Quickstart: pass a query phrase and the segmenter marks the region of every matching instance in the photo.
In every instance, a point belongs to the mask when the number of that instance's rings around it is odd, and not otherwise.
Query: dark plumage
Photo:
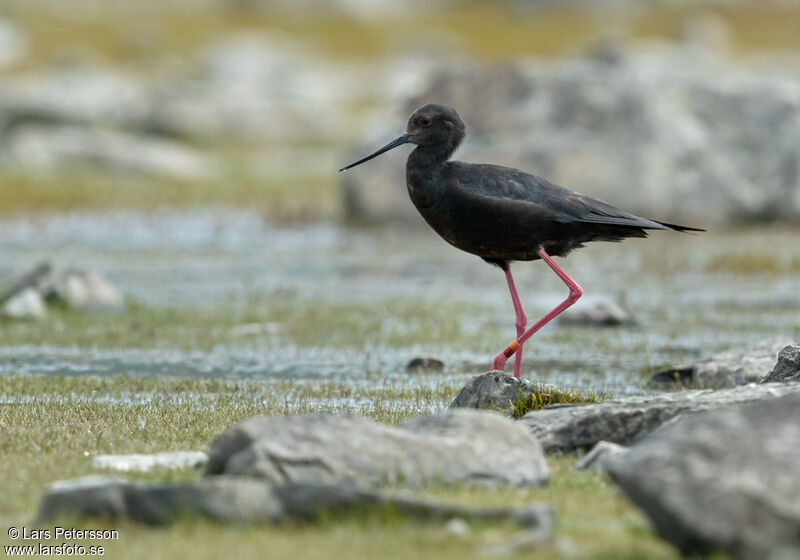
[[[440,104],[428,104],[415,111],[410,117],[404,134],[374,153],[341,169],[346,170],[405,143],[415,143],[417,147],[408,157],[406,169],[407,188],[412,201],[427,223],[450,244],[500,267],[506,271],[519,323],[523,315],[510,274],[509,262],[544,259],[569,286],[571,281],[547,256],[562,256],[590,241],[618,241],[630,237],[647,237],[647,230],[704,231],[699,229],[654,221],[625,212],[605,202],[570,190],[552,183],[543,178],[513,168],[484,164],[475,164],[448,160],[465,137],[465,125],[454,109]],[[520,346],[530,334],[517,338]]]
[[[540,259],[536,251],[541,247],[552,256],[564,256],[589,241],[619,241],[627,237],[647,237],[646,229],[689,229],[648,220],[626,213],[598,200],[568,190],[539,177],[515,169],[498,166],[448,162],[437,168],[433,180],[445,187],[431,194],[426,187],[431,179],[426,180],[408,171],[408,186],[411,198],[426,221],[446,240],[454,246],[501,266],[508,261],[526,261]]]

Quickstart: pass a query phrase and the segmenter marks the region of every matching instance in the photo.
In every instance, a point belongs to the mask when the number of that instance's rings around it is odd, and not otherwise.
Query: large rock
[[[795,382],[800,381],[800,345],[788,345],[780,351],[777,362],[774,368],[762,381],[766,383],[773,382]]]
[[[211,474],[238,474],[257,477],[276,482],[348,482],[374,486],[384,483],[400,483],[412,486],[428,481],[490,485],[537,486],[549,481],[547,464],[540,445],[524,426],[495,413],[466,410],[451,410],[436,415],[414,419],[394,427],[381,425],[363,417],[344,415],[301,415],[285,417],[263,417],[250,419],[227,431],[212,443],[206,471]]]
[[[155,81],[117,71],[112,71],[91,63],[65,64],[52,71],[9,77],[0,83],[0,157],[5,149],[15,148],[14,159],[24,164],[36,165],[34,148],[52,159],[66,151],[66,139],[70,139],[85,151],[88,145],[108,161],[109,157],[95,145],[95,127],[113,129],[119,136],[105,134],[114,148],[127,144],[141,157],[143,140],[152,140],[174,161],[182,147],[181,166],[199,167],[196,158],[188,165],[186,154],[196,154],[178,140],[199,137],[232,137],[257,140],[268,139],[291,143],[301,140],[337,140],[351,125],[348,112],[341,109],[366,98],[373,98],[384,81],[351,65],[333,64],[323,56],[312,56],[307,46],[283,34],[246,33],[230,36],[200,52],[196,58],[171,66],[175,71]],[[48,144],[40,135],[51,128],[59,138]],[[158,144],[153,135],[169,136],[171,141]],[[73,131],[68,136],[64,130],[80,129],[84,137]],[[308,164],[315,165],[315,158],[309,158]],[[156,157],[148,152],[148,162]],[[119,153],[112,161],[123,159]],[[3,146],[13,140],[15,146]]]
[[[674,47],[608,55],[608,50],[586,58],[551,62],[533,61],[504,66],[446,62],[434,70],[416,94],[405,95],[382,121],[384,143],[398,135],[411,111],[424,104],[435,100],[455,107],[467,123],[467,141],[456,157],[469,161],[495,163],[521,168],[644,215],[702,225],[739,219],[771,219],[796,220],[800,215],[800,168],[792,163],[800,159],[800,83],[794,76],[776,74],[774,70],[739,66],[696,47]],[[343,177],[346,208],[360,211],[358,217],[379,219],[386,215],[385,208],[370,201],[392,201],[403,194],[404,157],[386,156],[371,162],[369,172],[350,173]],[[407,200],[397,207],[395,217],[406,215]],[[369,132],[371,150],[381,146]]]
[[[6,148],[9,159],[16,163],[36,168],[50,167],[67,164],[94,165],[131,173],[169,177],[179,179],[197,179],[213,175],[216,169],[209,157],[177,142],[149,135],[124,133],[118,131],[70,126],[38,125],[31,124],[17,127],[8,135]]]
[[[38,516],[39,523],[63,517],[101,517],[113,519],[130,519],[138,522],[157,525],[169,523],[182,516],[189,514],[203,516],[220,521],[259,523],[280,521],[284,514],[283,505],[271,486],[260,481],[226,477],[217,477],[193,483],[142,485],[131,483],[123,478],[94,476],[81,479],[54,483],[40,501]]]
[[[800,392],[770,401],[740,406],[689,417],[672,423],[631,448],[629,452],[607,458],[604,463],[612,478],[638,506],[648,514],[659,534],[686,554],[701,554],[720,549],[738,558],[750,559],[773,558],[797,558],[800,554],[800,448]]]
[[[200,516],[227,523],[277,523],[288,520],[314,521],[323,514],[338,514],[375,512],[380,508],[389,507],[403,515],[428,520],[444,521],[454,518],[490,521],[510,520],[530,528],[552,529],[553,510],[542,503],[520,508],[476,508],[425,501],[410,495],[386,494],[343,484],[290,484],[274,485],[262,480],[223,476],[216,476],[194,482],[144,485],[133,483],[121,478],[94,477],[54,483],[43,497],[39,505],[38,522],[42,523],[66,517],[74,518],[101,517],[108,519],[126,519],[154,525],[168,524],[181,517]]]
[[[149,129],[172,135],[191,136],[221,136],[251,139],[269,139],[285,143],[336,139],[349,126],[341,107],[359,96],[358,87],[372,87],[357,78],[351,68],[330,64],[319,58],[310,56],[303,45],[284,36],[259,33],[233,35],[210,47],[202,53],[194,67],[155,88],[150,100],[150,113],[142,124]],[[313,158],[307,164],[315,165]]]
[[[800,394],[800,384],[751,384],[734,388],[721,390],[690,390],[663,394],[647,397],[630,397],[612,400],[597,404],[573,405],[554,405],[528,413],[517,422],[528,427],[539,440],[547,453],[587,450],[602,440],[619,444],[628,444],[648,434],[669,420],[680,415],[724,408],[743,403],[758,402],[767,408],[778,397],[790,394]]]
[[[655,374],[651,380],[652,386],[669,386],[677,384],[707,387],[729,387],[761,381],[773,370],[779,351],[792,342],[789,338],[782,337],[762,341],[750,347],[729,349],[715,354],[709,358],[698,361],[692,364],[669,369]]]
[[[47,124],[80,124],[126,126],[141,126],[150,111],[150,92],[140,81],[132,77],[104,70],[79,66],[65,66],[54,71],[35,75],[5,79],[0,84],[0,129],[6,137],[7,130],[20,125],[32,123]]]

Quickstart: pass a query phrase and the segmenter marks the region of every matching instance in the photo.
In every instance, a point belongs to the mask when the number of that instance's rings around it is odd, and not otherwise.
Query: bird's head
[[[406,130],[409,142],[422,146],[452,146],[450,153],[460,144],[465,135],[465,124],[454,109],[443,104],[431,103],[416,110],[409,118]]]
[[[442,159],[448,159],[465,137],[465,124],[455,110],[443,104],[431,103],[416,110],[409,118],[405,133],[377,151],[339,170],[343,171],[349,169],[376,157],[402,144],[411,143],[442,156]]]

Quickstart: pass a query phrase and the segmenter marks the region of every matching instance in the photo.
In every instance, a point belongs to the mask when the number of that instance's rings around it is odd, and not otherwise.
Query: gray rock
[[[619,461],[628,452],[628,448],[617,444],[605,441],[600,441],[573,467],[577,471],[592,471],[599,472],[604,470],[608,461]]]
[[[764,406],[780,396],[791,394],[800,394],[800,385],[788,384],[750,384],[725,390],[689,390],[669,393],[648,397],[627,397],[596,404],[574,405],[553,405],[543,409],[529,412],[517,422],[529,428],[541,443],[546,453],[588,450],[601,441],[605,441],[625,445],[637,440],[678,415],[718,409],[749,402],[760,402]]]
[[[729,387],[761,381],[774,367],[778,354],[787,344],[791,344],[792,340],[788,338],[766,339],[750,347],[729,349],[715,354],[709,358],[690,364],[656,373],[651,380],[652,386],[668,386],[678,384],[706,387]]]
[[[290,11],[304,18],[335,15],[369,21],[389,19],[407,14],[411,10],[416,14],[425,14],[441,10],[456,3],[456,0],[356,0],[218,0],[231,8],[246,10],[266,9],[273,10],[277,7],[282,12]]]
[[[140,472],[146,472],[157,469],[178,470],[188,468],[197,468],[204,465],[209,460],[205,453],[198,451],[178,451],[176,452],[166,452],[150,454],[102,455],[95,456],[92,460],[92,467],[98,469],[107,469],[125,472],[135,471]]]
[[[98,272],[91,269],[86,269],[75,267],[69,267],[59,271],[54,278],[54,283],[47,287],[45,293],[47,298],[61,301],[71,309],[78,310],[118,310],[124,307],[124,301],[121,295],[112,283]]]
[[[299,484],[280,484],[273,487],[275,493],[282,502],[286,517],[303,521],[315,521],[322,512],[345,513],[349,511],[361,511],[379,506],[389,506],[399,513],[407,516],[445,522],[453,518],[493,521],[510,520],[528,528],[550,528],[553,518],[553,511],[549,506],[537,503],[523,508],[473,508],[430,501],[417,498],[412,494],[394,492],[390,494],[345,484],[323,484],[301,483]]]
[[[426,372],[442,372],[444,369],[444,364],[442,361],[435,358],[425,358],[419,357],[410,360],[406,367],[406,371],[411,373]]]
[[[588,300],[584,302],[580,300],[559,317],[559,324],[566,326],[600,327],[611,326],[632,326],[637,324],[635,318],[618,304],[609,300]]]
[[[218,166],[176,139],[180,138],[225,136],[240,139],[272,139],[292,143],[304,140],[341,140],[341,131],[352,125],[348,112],[341,108],[363,99],[373,99],[385,82],[367,70],[344,64],[334,64],[322,57],[310,55],[306,46],[280,34],[250,34],[232,35],[186,62],[169,66],[177,71],[155,82],[130,74],[109,71],[93,64],[65,64],[53,71],[23,76],[10,76],[0,83],[0,157],[28,165],[75,159],[126,168],[196,178],[198,169],[214,171]],[[319,167],[321,158],[308,156],[306,162]],[[134,152],[127,159],[120,148],[128,147]],[[55,140],[45,137],[50,129],[56,136]],[[104,137],[110,146],[102,146]],[[298,158],[287,150],[288,157]]]
[[[686,43],[691,45],[695,45],[717,51],[726,51],[730,47],[731,41],[730,29],[725,19],[710,11],[690,14],[687,17],[681,24],[679,32],[680,39]]]
[[[56,125],[71,124],[84,124],[128,127],[133,126],[140,127],[148,114],[151,94],[148,88],[134,78],[96,68],[68,66],[48,73],[3,80],[0,84],[0,131],[34,123],[47,123]]]
[[[426,501],[407,494],[387,494],[341,484],[286,484],[274,485],[262,480],[237,477],[214,476],[196,482],[146,485],[129,482],[124,479],[105,477],[92,477],[53,484],[41,500],[37,517],[39,524],[64,517],[101,517],[115,519],[129,519],[137,522],[158,525],[167,524],[185,516],[200,516],[227,523],[248,524],[277,523],[288,520],[308,522],[315,521],[323,514],[341,514],[371,512],[388,507],[405,516],[443,522],[451,519],[495,521],[510,520],[543,534],[552,532],[553,510],[544,504],[535,504],[521,508],[476,508]]]
[[[776,70],[737,65],[697,46],[682,46],[550,62],[534,61],[505,66],[444,62],[420,90],[400,100],[392,112],[393,127],[381,132],[385,142],[397,135],[409,113],[426,102],[437,101],[454,106],[468,125],[468,138],[457,159],[508,165],[541,175],[581,192],[604,199],[639,214],[703,225],[741,219],[771,219],[796,220],[800,215],[800,169],[792,163],[800,157],[800,83],[793,76],[777,74]],[[403,196],[404,163],[402,157],[383,157],[370,162],[370,173],[350,173],[342,177],[346,209],[358,209],[358,217],[387,215],[382,205]],[[405,199],[395,206],[396,216],[405,215],[410,206]],[[372,141],[373,132],[369,132],[371,151],[382,144]]]
[[[471,531],[469,526],[465,520],[461,518],[455,517],[447,521],[444,526],[444,530],[449,534],[459,537],[466,537],[470,535]]]
[[[546,462],[538,442],[524,427],[498,414],[481,411],[451,410],[436,415],[414,419],[395,427],[381,425],[362,417],[346,415],[306,415],[254,418],[242,423],[215,439],[211,446],[206,472],[210,474],[238,474],[257,477],[276,482],[348,482],[374,486],[384,483],[401,483],[410,487],[432,479],[445,483],[466,483],[487,485],[538,486],[548,481],[549,476]]]
[[[35,125],[16,126],[8,136],[6,150],[8,159],[16,163],[33,167],[53,167],[70,163],[99,166],[132,173],[170,177],[178,179],[198,179],[215,174],[215,167],[209,157],[177,142],[143,134],[133,134],[104,129],[90,129],[73,126]]]
[[[350,68],[331,64],[306,52],[306,47],[284,35],[237,34],[209,47],[201,56],[195,67],[159,87],[149,99],[150,110],[145,127],[170,135],[207,136],[223,136],[247,139],[270,139],[296,143],[302,140],[335,140],[349,125],[341,108],[354,99],[363,98],[357,88],[373,88]],[[312,157],[308,164],[315,164]]]
[[[686,554],[703,554],[720,549],[737,558],[752,559],[799,556],[800,551],[800,448],[797,444],[800,439],[800,392],[768,402],[744,405],[685,418],[661,429],[633,447],[622,457],[607,462],[608,471],[613,479],[637,505],[647,513],[659,534]]]
[[[32,288],[28,287],[18,292],[4,302],[0,311],[0,317],[11,319],[44,319],[47,313],[44,300],[39,292]]]
[[[199,515],[223,522],[249,523],[277,522],[283,519],[285,511],[282,503],[271,486],[260,481],[229,477],[216,477],[192,483],[183,483],[144,485],[129,482],[125,479],[106,477],[88,477],[74,481],[66,481],[53,484],[41,500],[37,517],[40,522],[52,520],[61,517],[101,517],[113,519],[129,519],[142,523],[158,525],[170,523],[181,516]]]
[[[465,386],[449,406],[451,409],[460,408],[471,408],[501,411],[510,414],[513,410],[521,396],[531,394],[536,391],[537,387],[535,383],[526,379],[517,378],[499,371],[491,371],[472,378]]]
[[[57,266],[49,262],[42,262],[20,276],[0,298],[0,302],[4,301],[8,302],[29,290],[35,291],[44,301],[60,303],[73,310],[111,311],[121,310],[124,306],[123,297],[114,285],[105,277],[95,270],[78,266]]]
[[[553,532],[552,527],[544,526],[519,532],[506,538],[501,542],[484,546],[480,551],[482,555],[493,557],[507,557],[519,554],[534,549],[538,549],[547,544],[551,543],[553,538]]]
[[[161,487],[154,493],[162,495],[168,501],[175,502],[174,497],[178,498],[174,512],[180,515],[196,513],[191,510],[180,510],[183,505],[199,507],[198,513],[217,521],[241,524],[273,522],[284,520],[286,509],[274,488],[254,480],[224,477],[215,477],[201,480],[192,484]],[[149,502],[146,487],[143,501]],[[157,506],[151,508],[157,510]]]
[[[127,482],[125,478],[91,475],[76,480],[60,481],[52,483],[40,501],[38,519],[42,521],[60,516],[77,515],[91,517],[120,517],[126,510],[124,491]]]
[[[800,345],[789,345],[782,349],[779,354],[777,363],[774,368],[763,380],[764,383],[777,382],[795,382],[800,381]]]
[[[51,274],[53,266],[50,262],[45,261],[38,264],[15,280],[7,289],[0,294],[0,303],[8,300],[29,288],[34,288],[38,293],[40,284]]]
[[[421,225],[425,222],[411,203],[404,183],[405,175],[403,164],[395,161],[387,162],[376,159],[376,164],[366,178],[363,173],[343,173],[340,180],[341,200],[345,219],[352,224],[375,224],[399,222]],[[342,161],[353,161],[374,150],[382,144],[378,141],[371,145],[366,142],[360,143],[358,148],[351,151]],[[391,138],[391,133],[387,131],[386,138]]]
[[[21,28],[9,21],[0,18],[0,67],[11,65],[21,59],[26,53],[28,49],[28,41],[26,35]]]

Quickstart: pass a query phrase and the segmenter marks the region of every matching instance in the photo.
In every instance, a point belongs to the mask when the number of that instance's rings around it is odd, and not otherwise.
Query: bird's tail
[[[681,232],[705,232],[706,230],[701,228],[697,228],[668,223],[662,222],[656,222],[669,229]]]

